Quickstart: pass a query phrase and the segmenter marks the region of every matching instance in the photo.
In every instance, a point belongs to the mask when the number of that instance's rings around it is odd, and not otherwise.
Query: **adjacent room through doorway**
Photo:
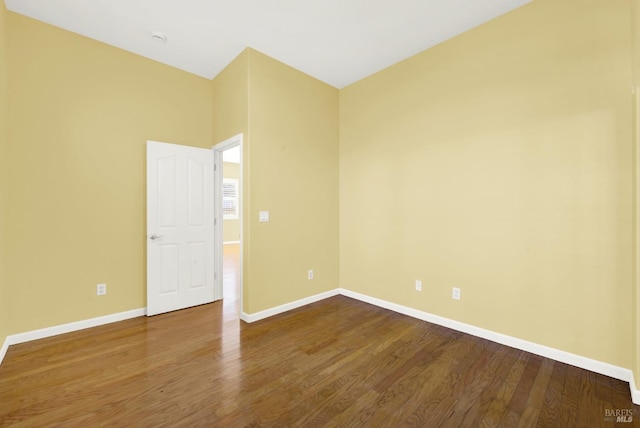
[[[240,145],[237,144],[227,148],[223,147],[222,156],[221,205],[222,229],[222,290],[224,317],[238,319],[241,312],[241,232],[240,187],[241,165]]]

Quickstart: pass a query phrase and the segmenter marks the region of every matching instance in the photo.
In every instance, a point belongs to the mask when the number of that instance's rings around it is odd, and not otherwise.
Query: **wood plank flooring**
[[[234,299],[149,318],[139,318],[10,347],[0,370],[0,426],[33,427],[59,426],[194,427],[407,427],[639,427],[640,408],[631,404],[628,384],[620,381],[414,319],[341,296],[335,297],[249,325],[237,319],[237,303]],[[607,421],[607,410],[633,409],[632,423]]]

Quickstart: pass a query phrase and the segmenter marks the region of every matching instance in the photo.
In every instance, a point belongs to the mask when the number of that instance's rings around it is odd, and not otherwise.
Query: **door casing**
[[[239,274],[240,288],[240,311],[242,314],[243,305],[243,220],[243,134],[240,133],[213,146],[214,158],[214,219],[215,217],[214,226],[214,270],[216,274],[214,276],[214,299],[218,300],[223,298],[223,226],[222,203],[223,161],[223,152],[228,149],[238,146],[240,153],[240,173],[238,191],[238,209],[240,225],[240,270]]]

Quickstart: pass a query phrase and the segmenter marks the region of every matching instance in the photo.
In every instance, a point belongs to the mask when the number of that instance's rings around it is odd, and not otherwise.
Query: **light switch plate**
[[[259,211],[259,222],[269,222],[269,211]]]

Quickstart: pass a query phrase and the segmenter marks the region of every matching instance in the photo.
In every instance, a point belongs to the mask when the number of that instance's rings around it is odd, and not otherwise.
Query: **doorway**
[[[214,146],[215,206],[215,249],[214,253],[215,275],[215,287],[216,300],[222,299],[224,318],[240,318],[242,307],[242,202],[242,134],[237,135]]]

